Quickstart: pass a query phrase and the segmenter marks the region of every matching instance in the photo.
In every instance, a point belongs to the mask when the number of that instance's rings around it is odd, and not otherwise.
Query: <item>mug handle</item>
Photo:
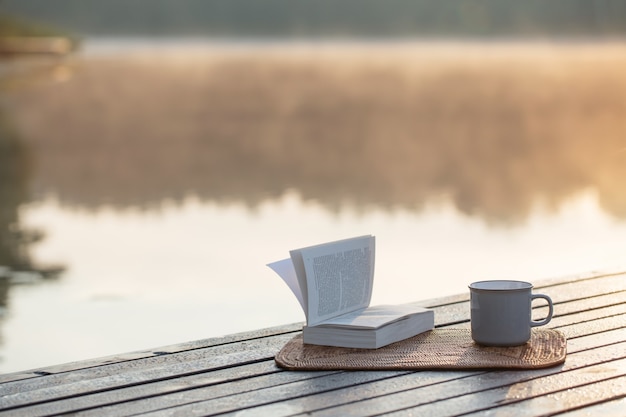
[[[544,299],[548,302],[548,306],[549,310],[548,315],[545,319],[538,321],[534,321],[531,317],[530,326],[533,327],[542,326],[549,323],[553,315],[553,303],[550,297],[546,295],[542,294],[531,294],[531,304],[534,299],[540,298]]]

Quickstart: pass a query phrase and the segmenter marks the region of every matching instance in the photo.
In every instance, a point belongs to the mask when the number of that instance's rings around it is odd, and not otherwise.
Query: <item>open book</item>
[[[290,258],[268,264],[286,283],[297,298],[304,311],[307,322],[303,329],[303,343],[333,346],[361,348],[378,348],[432,329],[434,325],[434,311],[410,304],[392,305],[370,307],[374,275],[375,239],[371,234],[290,251]]]

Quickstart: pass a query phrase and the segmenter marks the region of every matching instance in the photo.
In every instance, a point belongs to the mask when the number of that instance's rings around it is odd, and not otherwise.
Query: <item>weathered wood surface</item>
[[[568,358],[562,366],[539,370],[503,371],[338,372],[290,372],[276,367],[272,357],[302,328],[300,323],[247,333],[186,343],[162,348],[55,366],[0,376],[0,416],[43,416],[69,414],[83,416],[249,415],[285,416],[303,414],[322,416],[401,415],[437,416],[456,415],[502,415],[529,416],[562,414],[571,417],[594,415],[626,416],[626,273],[598,273],[540,282],[534,291],[549,294],[555,303],[555,316],[548,326],[563,331],[568,338]],[[437,327],[469,327],[468,293],[419,303],[434,309]],[[533,314],[538,318],[545,315],[547,308],[538,301]]]

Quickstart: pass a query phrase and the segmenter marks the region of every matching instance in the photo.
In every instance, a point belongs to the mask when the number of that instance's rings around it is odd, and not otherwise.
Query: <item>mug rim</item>
[[[479,291],[492,292],[496,291],[500,292],[511,291],[522,291],[531,290],[533,287],[532,283],[526,281],[512,280],[485,280],[481,281],[477,281],[472,283],[468,286],[471,290]]]

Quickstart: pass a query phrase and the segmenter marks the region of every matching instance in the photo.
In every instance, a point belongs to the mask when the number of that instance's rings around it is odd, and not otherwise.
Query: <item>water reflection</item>
[[[501,226],[522,223],[538,200],[552,209],[582,190],[595,189],[603,209],[615,217],[626,218],[626,193],[622,192],[626,171],[626,81],[622,75],[626,62],[621,45],[559,46],[515,44],[419,46],[379,47],[374,50],[287,46],[225,51],[217,47],[184,52],[173,50],[124,56],[93,56],[72,62],[74,75],[68,82],[22,91],[12,103],[12,116],[37,156],[37,194],[55,194],[64,204],[90,209],[105,205],[116,207],[157,207],[164,199],[178,201],[190,194],[216,202],[241,201],[252,207],[291,188],[335,211],[342,206],[418,209],[435,198],[451,203],[464,213]]]
[[[61,267],[42,267],[33,262],[30,255],[30,247],[44,236],[42,231],[24,228],[20,223],[19,207],[30,201],[29,186],[33,171],[32,153],[28,145],[22,141],[4,112],[0,112],[0,319],[8,303],[9,284],[31,283],[46,278],[55,277],[60,271]]]
[[[11,319],[2,324],[8,340],[1,348],[10,369],[27,368],[301,320],[296,301],[264,265],[296,246],[370,232],[380,237],[375,302],[405,302],[464,290],[466,281],[492,277],[537,278],[590,264],[581,261],[621,253],[625,229],[626,132],[626,46],[621,44],[549,45],[519,43],[331,45],[271,44],[199,44],[119,52],[122,41],[62,61],[3,71],[0,135],[0,263],[16,270],[55,271],[32,261],[66,262],[69,267],[58,285],[12,288]],[[44,254],[31,245],[32,225],[43,225],[49,243]],[[43,357],[38,340],[74,340],[73,347],[49,345]],[[7,303],[7,280],[1,280],[0,306]]]

